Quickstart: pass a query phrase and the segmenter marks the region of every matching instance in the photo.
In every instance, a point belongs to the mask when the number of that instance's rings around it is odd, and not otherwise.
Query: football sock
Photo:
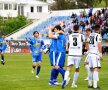
[[[73,80],[73,84],[75,84],[78,78],[79,74],[79,72],[75,72],[74,75]]]
[[[42,66],[38,66],[37,69],[36,75],[38,75],[40,71],[41,67]]]
[[[57,81],[58,74],[59,74],[58,70],[55,69],[54,71],[54,75],[53,80],[56,81]]]
[[[93,87],[96,88],[97,88],[97,81],[99,81],[99,79],[98,72],[96,71],[94,71],[93,76]]]
[[[98,72],[96,71],[94,71],[93,76],[93,80],[98,81],[99,81],[99,79]]]
[[[52,81],[54,79],[54,75],[55,71],[53,67],[51,71],[50,81]]]
[[[65,69],[64,71],[62,68],[58,68],[58,73],[59,71],[62,76],[63,80],[64,80]]]
[[[92,86],[92,82],[93,72],[91,71],[89,71],[88,78],[88,82],[89,86]]]
[[[4,60],[4,55],[1,55],[1,58],[3,62]]]
[[[86,71],[87,69],[87,73],[89,76],[89,72],[90,70],[89,65],[85,65]]]
[[[64,80],[67,80],[69,76],[70,72],[68,71],[66,71],[64,76]]]

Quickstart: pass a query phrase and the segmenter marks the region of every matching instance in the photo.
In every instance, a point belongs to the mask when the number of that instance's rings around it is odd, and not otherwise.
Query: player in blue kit
[[[52,71],[51,72],[51,76],[49,84],[53,85],[54,84],[54,80],[52,80],[57,78],[57,74],[60,73],[64,79],[64,74],[65,72],[63,68],[64,67],[66,52],[65,48],[66,42],[66,41],[63,31],[61,30],[61,26],[58,25],[54,27],[54,30],[55,34],[53,34],[51,28],[49,31],[49,38],[51,38],[53,42],[52,43],[50,47],[50,56],[49,54],[50,58],[51,64],[53,67]]]
[[[36,77],[37,78],[39,78],[38,73],[39,75],[41,67],[42,59],[42,51],[43,53],[42,47],[44,46],[44,42],[43,41],[39,39],[39,32],[38,31],[34,31],[33,36],[35,37],[28,40],[30,44],[30,49],[32,53],[32,72],[33,74],[35,69],[37,66]]]
[[[7,45],[7,40],[5,39],[5,35],[3,33],[2,36],[0,39],[0,53],[1,57],[2,61],[1,59],[1,64],[5,65],[3,64],[5,64],[4,53],[6,49]]]

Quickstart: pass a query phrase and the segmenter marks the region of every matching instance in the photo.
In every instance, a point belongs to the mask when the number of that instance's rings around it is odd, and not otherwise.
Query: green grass
[[[48,55],[44,55],[43,58],[42,68],[39,76],[40,77],[39,79],[35,78],[35,74],[32,74],[31,71],[31,55],[29,54],[7,54],[5,55],[6,63],[4,66],[0,64],[0,90],[61,90],[61,86],[49,86],[48,83],[49,80],[51,67],[49,61]],[[108,60],[107,62],[108,56],[104,56],[104,59],[102,63],[102,68],[100,72],[100,78],[99,85],[102,89],[103,90],[108,90]],[[84,81],[84,78],[87,76],[86,71],[84,67],[83,62],[82,63],[82,64],[80,72],[79,78],[77,83],[78,87],[77,89],[71,89],[74,90],[91,90],[93,89],[88,89],[87,86],[87,81]],[[72,79],[69,84],[65,89],[66,90],[70,90],[71,88]],[[61,79],[61,75],[59,75],[58,80],[59,82],[63,81]],[[70,77],[72,78],[73,76],[74,69],[73,72],[72,72]]]

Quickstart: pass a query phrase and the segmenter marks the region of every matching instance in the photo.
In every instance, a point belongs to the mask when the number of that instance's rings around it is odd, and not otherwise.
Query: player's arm
[[[54,35],[52,32],[53,28],[50,28],[49,30],[48,37],[50,38],[57,39],[57,35]]]
[[[85,40],[85,47],[87,50],[87,51],[85,55],[85,58],[88,54],[89,52],[89,45],[90,39],[88,38],[86,39]]]
[[[66,51],[69,51],[69,37],[66,42]]]
[[[100,55],[100,60],[102,60],[102,44],[101,43],[102,39],[100,37],[98,40],[98,48]]]
[[[41,43],[41,47],[40,52],[45,53],[43,51],[44,45],[44,41],[42,39]]]

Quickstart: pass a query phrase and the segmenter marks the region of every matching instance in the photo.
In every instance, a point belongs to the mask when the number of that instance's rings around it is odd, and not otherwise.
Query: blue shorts
[[[52,52],[49,53],[49,57],[51,65],[51,66],[55,66],[56,64],[56,55],[57,53],[52,51]]]
[[[32,55],[32,62],[42,62],[42,54],[38,54],[40,55]]]
[[[58,53],[56,52],[50,52],[49,55],[51,65],[54,66],[56,65],[60,67],[64,67],[66,54],[65,52]]]
[[[56,65],[62,68],[63,66],[64,68],[66,54],[65,52],[58,52],[57,55]]]
[[[0,53],[5,52],[5,51],[0,49]]]

